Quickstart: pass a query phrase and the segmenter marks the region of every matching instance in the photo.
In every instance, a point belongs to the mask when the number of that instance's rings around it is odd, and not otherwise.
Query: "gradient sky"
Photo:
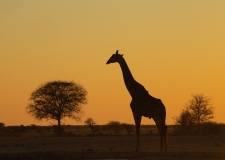
[[[124,56],[135,79],[145,87],[151,95],[161,99],[167,108],[167,124],[174,124],[173,117],[178,116],[187,101],[191,98],[191,94],[197,94],[201,93],[212,98],[212,103],[215,108],[215,121],[225,123],[225,100],[224,96],[225,88],[225,1],[221,0],[181,0],[162,1],[144,0],[140,1],[132,0],[115,0],[111,1],[99,0],[94,1],[90,0],[67,0],[63,1],[57,0],[40,0],[36,1],[24,0],[17,1],[9,0],[0,0],[0,7],[0,121],[8,125],[44,125],[57,124],[53,121],[38,121],[28,115],[25,111],[31,92],[47,81],[58,80],[74,81],[83,85],[88,90],[88,104],[84,106],[85,115],[80,123],[65,118],[62,123],[71,125],[82,124],[89,117],[93,118],[97,124],[104,124],[112,120],[134,124],[132,113],[129,106],[131,98],[124,84],[121,70],[118,64],[106,65],[106,61],[118,49]],[[154,124],[152,119],[142,118],[142,124]]]

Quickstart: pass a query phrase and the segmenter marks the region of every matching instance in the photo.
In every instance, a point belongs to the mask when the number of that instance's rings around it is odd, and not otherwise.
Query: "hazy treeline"
[[[221,123],[213,122],[205,122],[198,125],[188,125],[184,126],[178,125],[174,125],[174,130],[173,134],[176,135],[225,135],[225,124]]]
[[[62,136],[116,136],[125,135],[123,136],[135,135],[135,125],[131,124],[121,123],[117,121],[110,121],[110,122],[104,125],[93,125],[93,133],[92,131],[88,125],[63,125],[61,126]],[[57,135],[58,127],[57,125],[43,126],[38,126],[33,124],[28,126],[21,125],[19,126],[5,126],[4,123],[0,123],[0,135],[3,136],[17,136],[15,137],[24,136],[55,136]],[[213,122],[209,122],[201,124],[201,132],[199,132],[199,130],[198,126],[188,126],[188,128],[182,129],[181,126],[177,125],[168,125],[168,133],[170,136],[189,135],[225,135],[225,124]],[[144,135],[158,135],[158,131],[156,126],[154,125],[141,125],[141,134]]]

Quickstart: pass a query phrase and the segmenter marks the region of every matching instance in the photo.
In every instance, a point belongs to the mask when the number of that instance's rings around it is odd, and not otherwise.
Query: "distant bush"
[[[1,122],[0,123],[0,132],[2,132],[4,130],[5,124]]]
[[[130,133],[134,131],[134,125],[125,123],[122,123],[122,125],[126,131],[129,136],[130,134]]]
[[[175,125],[174,132],[173,134],[176,135],[223,135],[225,132],[225,124],[221,124],[216,122],[203,122],[205,123],[201,123],[198,127],[198,125],[194,125],[186,126],[186,128],[185,129],[178,125]]]
[[[6,126],[5,125],[5,124],[1,122],[0,123],[0,129]]]
[[[93,118],[90,117],[86,119],[84,123],[85,123],[85,125],[89,126],[92,132],[93,137],[95,134],[94,126],[96,123]]]
[[[35,131],[37,128],[38,127],[34,124],[31,124],[30,127],[32,131]]]
[[[106,128],[109,133],[111,130],[111,133],[118,134],[116,135],[120,134],[120,133],[123,129],[123,128],[120,122],[118,121],[110,121],[110,122],[106,124]]]
[[[195,126],[191,125],[185,126],[185,129],[184,127],[179,125],[176,125],[175,124],[174,129],[173,135],[192,135],[196,134],[197,130],[198,131],[196,127],[198,126]]]

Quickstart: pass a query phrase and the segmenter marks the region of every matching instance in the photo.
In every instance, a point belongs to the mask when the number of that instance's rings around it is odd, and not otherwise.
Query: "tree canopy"
[[[64,81],[51,81],[44,84],[43,84],[34,91],[32,92],[30,97],[28,106],[26,108],[27,113],[29,114],[36,119],[40,120],[45,119],[51,119],[56,120],[58,121],[58,125],[60,128],[61,119],[65,118],[66,117],[71,118],[77,121],[81,120],[83,114],[82,105],[87,103],[87,97],[86,99],[87,92],[83,87],[83,86],[77,83]]]
[[[94,127],[93,127],[96,123],[93,118],[89,117],[91,118],[87,118],[84,123],[88,126],[89,126],[92,132],[92,133],[94,137]]]
[[[191,99],[186,103],[184,109],[183,108],[179,116],[175,117],[175,123],[179,126],[181,126],[181,129],[184,131],[189,129],[191,125],[192,126],[194,125],[198,126],[198,130],[200,129],[199,127],[202,123],[209,122],[213,117],[214,119],[214,108],[211,103],[211,98],[208,97],[203,94],[193,94],[195,95],[191,95]]]
[[[193,97],[190,99],[188,105],[187,103],[187,108],[189,108],[191,113],[193,117],[193,121],[198,124],[203,123],[201,122],[206,122],[215,117],[213,116],[214,112],[214,109],[211,103],[211,98],[208,97],[202,94],[196,94],[191,96]]]

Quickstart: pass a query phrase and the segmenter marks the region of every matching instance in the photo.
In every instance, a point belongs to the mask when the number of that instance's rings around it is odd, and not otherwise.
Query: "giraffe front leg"
[[[137,137],[136,142],[136,148],[135,152],[139,152],[140,150],[140,125],[137,125],[136,123],[136,139]]]
[[[163,126],[158,119],[155,119],[155,122],[159,132],[160,138],[160,152],[164,151],[163,150],[163,136],[164,138],[163,130],[165,130],[161,127]]]
[[[163,150],[163,136],[161,132],[160,134],[160,152],[164,151]]]
[[[136,150],[134,151],[139,152],[140,150],[140,128],[141,120],[141,116],[137,115],[139,116],[135,115],[137,116],[134,116],[136,127],[136,139],[137,137],[136,142]]]
[[[165,152],[167,152],[167,147],[168,139],[167,126],[165,124],[164,131],[164,140],[165,148]]]

